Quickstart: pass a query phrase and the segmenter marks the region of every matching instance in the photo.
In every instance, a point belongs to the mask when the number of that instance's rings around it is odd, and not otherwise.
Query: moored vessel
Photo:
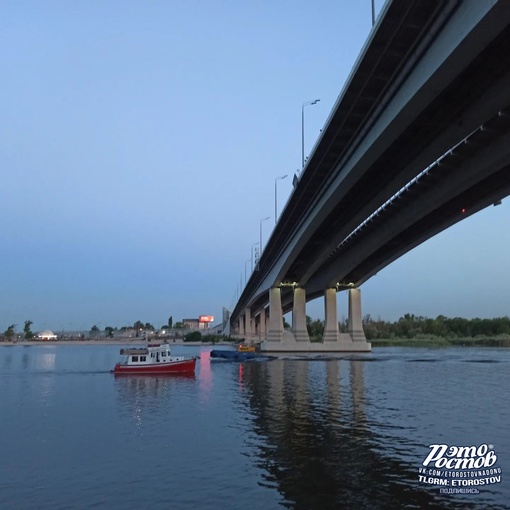
[[[133,348],[124,348],[120,350],[120,354],[125,357],[121,362],[117,363],[111,373],[118,374],[173,374],[192,373],[195,371],[196,357],[172,356],[170,346],[167,342],[160,344],[148,344],[147,347]]]
[[[257,349],[255,345],[251,344],[250,344],[240,343],[237,348],[237,352],[250,352],[254,353],[257,352]]]

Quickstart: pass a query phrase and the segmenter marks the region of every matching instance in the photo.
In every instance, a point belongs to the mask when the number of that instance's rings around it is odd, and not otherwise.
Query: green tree
[[[107,326],[104,331],[105,331],[105,333],[106,337],[111,338],[113,338],[113,334],[114,328]]]
[[[134,328],[136,333],[135,336],[138,337],[139,337],[141,331],[143,331],[144,326],[142,322],[138,320],[138,321],[135,322],[133,328]]]
[[[33,338],[34,336],[33,332],[31,330],[31,326],[33,323],[32,321],[28,320],[24,322],[24,338],[27,340],[29,340]]]
[[[318,320],[319,319],[313,320],[308,316],[306,316],[306,320],[307,330],[311,341],[318,341],[322,340],[324,329],[324,321]]]
[[[10,341],[15,335],[15,325],[13,324],[14,325],[10,325],[4,333],[4,336],[8,338]]]
[[[168,326],[171,330],[172,329],[173,323],[173,318],[171,315],[168,320]]]
[[[184,337],[184,341],[187,342],[199,342],[202,340],[202,336],[200,332],[198,331],[192,331],[194,332],[187,333]]]

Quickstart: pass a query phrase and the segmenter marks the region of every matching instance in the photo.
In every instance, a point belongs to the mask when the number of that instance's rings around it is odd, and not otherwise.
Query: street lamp
[[[304,157],[304,110],[305,106],[312,105],[314,105],[320,101],[320,99],[317,99],[312,101],[306,102],[302,104],[302,169],[304,169],[305,158]]]
[[[260,244],[258,243],[260,242],[255,242],[257,243],[252,244],[251,249],[251,267],[252,273],[254,268],[253,262],[254,260],[254,247]]]
[[[259,251],[260,249],[259,258],[259,264],[262,252],[262,223],[265,221],[270,219],[270,217],[266,217],[260,220],[260,246]]]
[[[275,181],[275,226],[277,222],[277,181],[285,179],[285,178],[289,176],[287,174],[276,178]]]

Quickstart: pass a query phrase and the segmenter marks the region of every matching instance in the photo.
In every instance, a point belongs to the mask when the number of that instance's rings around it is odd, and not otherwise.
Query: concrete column
[[[283,317],[281,301],[281,291],[279,287],[270,289],[269,312],[269,321],[267,337],[267,342],[281,342],[283,334]]]
[[[325,290],[324,294],[325,302],[325,328],[323,338],[323,342],[338,342],[339,336],[338,317],[336,293],[336,288],[330,288]]]
[[[250,339],[252,336],[252,328],[251,309],[247,307],[244,314],[245,320],[245,334],[246,338]]]
[[[239,327],[238,328],[238,333],[240,336],[244,336],[245,332],[244,325],[244,316],[241,316],[238,320]]]
[[[366,338],[364,334],[362,323],[361,300],[361,293],[359,288],[349,289],[348,306],[349,310],[348,314],[348,332],[353,342],[366,342]]]
[[[266,309],[264,308],[260,311],[259,320],[259,338],[265,340],[266,338]]]
[[[306,325],[306,292],[304,288],[294,287],[294,296],[292,318],[292,329],[297,342],[308,342],[310,341]]]

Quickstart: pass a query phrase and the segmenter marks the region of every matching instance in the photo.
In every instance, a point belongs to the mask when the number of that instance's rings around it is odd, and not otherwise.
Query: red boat
[[[150,344],[146,347],[121,349],[120,354],[125,357],[121,362],[117,363],[111,373],[118,374],[144,374],[193,373],[195,370],[196,358],[192,357],[176,356],[172,356],[169,344],[166,343],[162,344]]]

